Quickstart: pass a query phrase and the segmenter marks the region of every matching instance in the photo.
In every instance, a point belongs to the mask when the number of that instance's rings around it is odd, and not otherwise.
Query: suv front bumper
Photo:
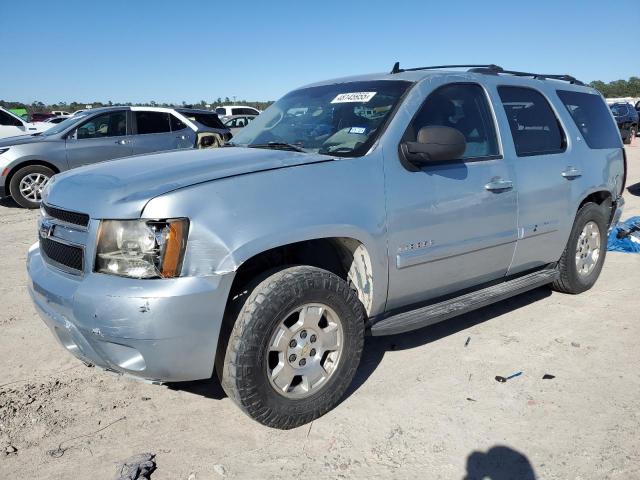
[[[78,277],[61,272],[43,261],[39,247],[36,243],[29,250],[27,268],[30,280],[28,286],[29,292],[40,315],[60,343],[71,353],[81,360],[106,369],[154,381],[185,381],[209,378],[213,372],[217,343],[227,298],[234,275],[214,275],[203,277],[187,277],[171,279],[140,280],[93,273]]]

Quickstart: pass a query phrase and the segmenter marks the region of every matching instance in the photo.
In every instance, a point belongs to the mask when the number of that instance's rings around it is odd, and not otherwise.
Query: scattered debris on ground
[[[156,469],[155,454],[149,453],[144,453],[130,457],[118,465],[117,475],[115,480],[149,480],[151,475]]]
[[[496,376],[495,379],[497,381],[501,383],[504,383],[511,379],[512,379],[521,375],[522,375],[523,371],[519,371],[507,377],[500,376]]]
[[[471,339],[470,335],[466,340],[464,345],[466,348],[469,344]]]
[[[544,374],[542,378],[543,379],[547,380],[548,379],[554,379],[555,377],[555,375],[549,374]]]

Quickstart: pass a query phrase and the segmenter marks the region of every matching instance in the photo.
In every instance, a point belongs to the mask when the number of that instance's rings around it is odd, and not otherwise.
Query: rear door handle
[[[566,170],[561,173],[562,176],[567,179],[571,179],[580,177],[582,175],[579,169],[575,168],[576,167],[569,166]]]
[[[184,135],[180,135],[175,137],[178,139],[185,140],[186,138],[186,136]]]
[[[114,143],[121,145],[126,145],[130,143],[132,141],[130,140],[118,140]]]
[[[513,188],[513,182],[509,180],[506,180],[498,178],[494,179],[485,185],[485,189],[489,191],[501,191],[508,190]]]

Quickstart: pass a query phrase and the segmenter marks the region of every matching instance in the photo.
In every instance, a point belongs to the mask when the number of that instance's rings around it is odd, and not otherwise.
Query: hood
[[[21,135],[3,138],[0,141],[0,147],[15,146],[24,144],[37,143],[49,140],[59,140],[57,137],[47,136],[29,134]]]
[[[228,177],[276,169],[329,161],[334,159],[325,155],[253,148],[227,147],[223,148],[195,150],[180,150],[125,158],[84,167],[55,175],[44,193],[45,202],[51,205],[88,214],[93,218],[138,218],[146,203],[153,198],[168,192],[200,183]]]

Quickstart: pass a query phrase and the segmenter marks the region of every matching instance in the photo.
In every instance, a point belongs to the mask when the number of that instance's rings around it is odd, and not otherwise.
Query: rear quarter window
[[[593,149],[621,148],[621,140],[619,131],[615,123],[612,119],[609,109],[600,95],[580,92],[562,90],[558,90],[557,93],[560,99],[565,106],[588,146]]]

